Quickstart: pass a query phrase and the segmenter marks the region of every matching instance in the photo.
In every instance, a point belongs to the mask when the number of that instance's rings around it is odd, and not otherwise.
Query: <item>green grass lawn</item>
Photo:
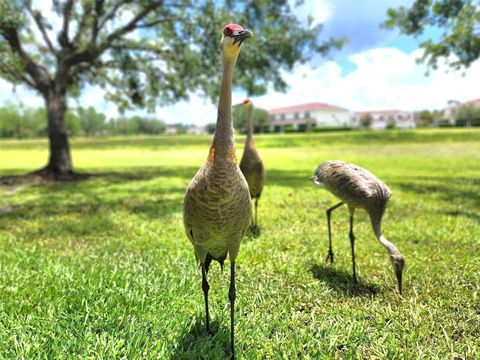
[[[297,135],[266,135],[257,137],[257,145],[267,167],[267,181],[259,207],[260,238],[245,238],[237,262],[236,346],[239,359],[399,358],[404,359],[480,358],[480,130],[426,130],[422,131],[352,132]],[[210,136],[146,137],[72,140],[74,164],[78,170],[101,174],[79,182],[27,184],[0,187],[0,358],[92,358],[225,359],[229,354],[228,270],[222,274],[216,262],[210,270],[210,299],[214,336],[204,333],[204,308],[200,269],[196,267],[193,249],[183,230],[182,203],[186,186],[207,156]],[[347,208],[340,208],[333,213],[335,265],[326,267],[327,239],[325,209],[337,201],[332,195],[312,185],[308,178],[319,163],[329,159],[340,159],[363,165],[385,181],[393,192],[384,220],[384,233],[405,254],[404,296],[400,298],[387,252],[375,239],[365,212],[357,211],[356,232],[357,286],[350,283],[351,265]],[[45,140],[0,141],[0,175],[20,174],[42,166],[47,156]],[[239,136],[237,149],[240,157],[244,138]]]

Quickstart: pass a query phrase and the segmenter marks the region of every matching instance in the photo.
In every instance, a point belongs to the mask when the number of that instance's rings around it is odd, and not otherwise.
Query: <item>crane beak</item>
[[[238,42],[240,47],[240,45],[244,42],[243,41],[246,39],[253,36],[253,32],[247,29],[245,29],[238,34],[233,36],[234,41],[233,44],[237,43]]]

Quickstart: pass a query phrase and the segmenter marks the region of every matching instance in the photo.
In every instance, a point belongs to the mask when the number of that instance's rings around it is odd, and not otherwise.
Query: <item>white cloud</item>
[[[290,87],[286,93],[271,92],[267,95],[260,97],[255,101],[258,105],[267,109],[277,107],[315,101],[331,103],[354,110],[397,108],[408,110],[431,109],[444,107],[448,99],[456,99],[463,101],[480,97],[476,83],[480,75],[480,60],[474,63],[462,77],[462,72],[450,70],[445,64],[425,77],[426,67],[422,64],[417,64],[415,60],[421,56],[421,50],[416,50],[410,53],[405,53],[395,48],[377,48],[350,56],[349,60],[355,65],[355,69],[347,74],[343,74],[340,66],[332,60],[312,70],[308,65],[297,66],[291,74],[285,74],[285,78]]]
[[[295,7],[295,1],[291,0],[290,4],[294,9],[295,13],[300,19],[305,20],[309,17],[313,17],[313,25],[322,24],[326,22],[332,18],[334,7],[332,3],[325,0],[312,0],[306,1],[301,6]]]

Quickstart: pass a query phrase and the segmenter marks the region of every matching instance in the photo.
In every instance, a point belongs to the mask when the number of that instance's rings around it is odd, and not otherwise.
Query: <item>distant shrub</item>
[[[331,132],[346,131],[350,131],[354,129],[351,127],[316,127],[312,129],[315,132]]]
[[[360,117],[359,124],[362,128],[369,128],[371,127],[373,122],[373,118],[371,114],[367,113],[368,114],[365,114]]]
[[[480,118],[475,118],[477,119],[472,119],[471,121],[471,125],[472,127],[476,127],[480,126]]]
[[[216,128],[216,124],[214,123],[210,123],[206,125],[205,126],[205,130],[208,132],[206,133],[212,134],[214,133]]]
[[[455,127],[455,125],[450,123],[449,120],[443,119],[444,120],[439,120],[438,125],[441,128]]]
[[[284,128],[284,132],[287,133],[291,133],[296,132],[296,131],[293,125],[285,125]]]

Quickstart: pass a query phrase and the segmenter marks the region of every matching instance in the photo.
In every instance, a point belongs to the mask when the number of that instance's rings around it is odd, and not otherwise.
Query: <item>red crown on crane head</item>
[[[238,30],[243,31],[244,29],[243,27],[237,24],[232,23],[227,25],[226,25],[223,30],[224,35],[229,36],[231,36],[233,32],[234,31]]]

